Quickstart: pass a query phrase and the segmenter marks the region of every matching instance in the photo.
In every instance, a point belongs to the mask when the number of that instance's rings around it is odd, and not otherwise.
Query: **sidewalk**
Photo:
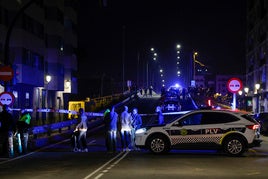
[[[261,135],[260,138],[262,140],[266,142],[268,142],[268,136]]]

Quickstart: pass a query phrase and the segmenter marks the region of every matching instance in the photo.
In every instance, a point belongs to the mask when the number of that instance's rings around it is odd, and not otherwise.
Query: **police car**
[[[230,156],[239,156],[246,152],[248,148],[260,146],[261,142],[259,138],[259,123],[249,115],[246,113],[222,110],[195,110],[193,111],[182,111],[175,114],[181,114],[170,121],[166,121],[166,124],[161,126],[148,126],[137,130],[135,134],[135,143],[137,147],[148,149],[152,152],[157,154],[169,152],[172,149],[221,149]]]

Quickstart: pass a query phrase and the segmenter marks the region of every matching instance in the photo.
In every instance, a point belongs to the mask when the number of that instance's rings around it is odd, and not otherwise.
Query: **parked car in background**
[[[137,147],[148,149],[153,153],[158,154],[165,153],[173,149],[215,149],[222,150],[230,156],[240,156],[250,148],[260,146],[261,142],[259,132],[259,123],[247,113],[223,110],[192,110],[194,111],[178,112],[183,115],[177,117],[170,121],[166,121],[165,125],[157,126],[158,125],[150,126],[145,126],[136,131],[135,143]]]
[[[171,100],[169,101],[165,101],[162,106],[162,111],[165,112],[176,112],[181,111],[181,106],[179,101],[175,100]]]
[[[263,112],[256,114],[255,119],[259,122],[261,126],[260,129],[260,133],[264,135],[268,135],[268,112]]]

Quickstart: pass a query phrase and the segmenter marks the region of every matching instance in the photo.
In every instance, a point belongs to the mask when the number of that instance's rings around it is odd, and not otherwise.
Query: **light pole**
[[[239,104],[239,109],[242,110],[242,106],[243,102],[242,104],[243,100],[242,97],[243,91],[241,90],[238,91],[239,97],[239,102],[238,100]]]
[[[248,108],[248,101],[247,103],[248,99],[248,96],[249,88],[247,87],[244,88],[245,95],[244,96],[245,109],[247,112]]]
[[[256,98],[256,113],[259,113],[260,108],[259,105],[260,101],[259,103],[259,93],[258,93],[260,88],[260,84],[256,83],[258,84],[255,84],[255,86],[256,92],[255,90]]]
[[[126,27],[127,26],[123,25],[122,30],[123,30],[122,35],[122,93],[124,93],[125,87],[124,89],[125,83],[125,39],[126,41],[125,36],[125,31]]]
[[[149,58],[146,63],[146,73],[147,87],[149,87]],[[151,48],[150,50],[153,56],[153,60],[156,61],[157,59],[157,53],[156,53],[154,48]],[[151,78],[152,78],[153,78],[153,74],[151,74]],[[151,79],[151,83],[152,83],[152,79]]]
[[[193,54],[193,75],[194,87],[195,85],[195,67],[196,57],[198,54],[199,53],[195,52]]]

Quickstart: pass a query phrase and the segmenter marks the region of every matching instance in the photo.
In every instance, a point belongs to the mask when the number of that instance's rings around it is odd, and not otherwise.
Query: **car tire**
[[[241,137],[237,136],[231,136],[227,138],[226,138],[224,142],[224,147],[223,145],[224,149],[225,153],[226,153],[231,156],[241,156],[246,150],[245,142],[244,141]]]
[[[155,136],[151,136],[148,141],[147,145],[149,149],[152,153],[159,154],[167,153],[170,149],[170,145],[168,141],[165,136],[161,135],[153,135]]]

